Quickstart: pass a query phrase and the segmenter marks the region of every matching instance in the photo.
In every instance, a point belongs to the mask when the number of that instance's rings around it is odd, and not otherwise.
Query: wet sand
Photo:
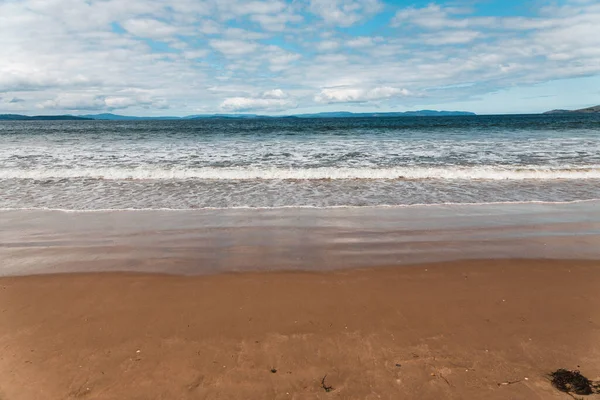
[[[260,272],[230,273],[208,276],[182,276],[118,273],[68,274],[0,278],[0,400],[56,399],[405,399],[571,399],[550,386],[546,374],[558,368],[578,368],[592,380],[600,377],[600,261],[503,260],[478,260],[409,266],[314,272]]]
[[[409,207],[401,208],[228,210],[67,212],[34,210],[0,210],[0,400],[131,399],[571,399],[550,386],[546,374],[559,368],[580,369],[588,378],[600,378],[600,201],[569,204],[519,204]]]
[[[201,275],[229,272],[298,270],[315,271],[398,265],[470,259],[542,258],[547,259],[600,259],[600,201],[563,204],[498,204],[408,207],[381,207],[313,209],[223,209],[219,210],[66,212],[35,210],[0,211],[0,276],[76,272],[99,272],[116,271]]]

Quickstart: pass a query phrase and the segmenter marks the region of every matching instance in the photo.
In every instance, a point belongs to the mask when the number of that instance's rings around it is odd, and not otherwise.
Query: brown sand
[[[0,278],[0,400],[48,399],[377,399],[571,399],[550,386],[546,374],[558,368],[578,368],[592,380],[600,377],[600,262],[596,261],[474,261],[319,273],[299,272],[268,272],[192,277],[125,274],[88,274]],[[321,382],[326,375],[325,384],[334,388],[326,393]]]

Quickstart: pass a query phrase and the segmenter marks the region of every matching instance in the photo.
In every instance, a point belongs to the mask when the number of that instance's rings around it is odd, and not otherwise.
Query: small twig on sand
[[[445,378],[441,373],[437,375],[444,380],[448,385],[448,386],[452,386],[448,380],[449,379]]]
[[[583,397],[579,397],[579,398],[574,395],[573,394],[569,392],[570,393],[566,393],[575,400],[584,400],[584,398]]]
[[[325,384],[325,380],[327,376],[326,374],[323,378],[321,383],[322,387],[326,392],[330,392],[334,390],[335,389],[331,386],[328,386]]]
[[[498,382],[498,386],[506,386],[522,382],[524,380],[518,380],[514,381],[510,381],[499,383]]]

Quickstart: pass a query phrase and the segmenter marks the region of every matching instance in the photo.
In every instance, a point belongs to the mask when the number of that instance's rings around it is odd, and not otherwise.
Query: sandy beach
[[[551,386],[547,374],[560,368],[579,369],[590,379],[600,380],[600,216],[596,201],[571,204],[521,204],[393,208],[153,211],[110,212],[0,211],[0,400],[135,399],[571,399]]]
[[[125,0],[0,0],[0,400],[600,400],[600,0]]]
[[[600,379],[600,262],[593,261],[507,260],[479,260],[434,264],[320,272],[252,272],[193,277],[121,273],[67,274],[0,278],[0,400],[53,399],[330,399],[570,399],[551,386],[546,375],[557,368],[577,368],[592,379]]]

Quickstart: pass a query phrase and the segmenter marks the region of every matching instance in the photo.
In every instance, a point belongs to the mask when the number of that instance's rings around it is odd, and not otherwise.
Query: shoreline
[[[517,201],[477,202],[457,202],[435,203],[393,204],[359,205],[342,205],[320,206],[303,205],[265,206],[264,207],[256,206],[203,207],[191,208],[116,208],[94,209],[70,209],[38,207],[12,208],[0,208],[0,212],[17,212],[21,211],[42,212],[79,213],[134,212],[149,212],[153,211],[174,212],[189,212],[241,210],[255,211],[266,210],[325,210],[348,209],[394,209],[430,207],[435,208],[454,207],[458,208],[462,207],[479,206],[483,207],[490,206],[533,205],[549,206],[556,205],[572,205],[584,203],[600,203],[600,198],[560,201],[529,200]]]
[[[87,273],[9,277],[0,278],[0,348],[5,349],[0,359],[0,399],[25,400],[41,398],[88,399],[213,398],[281,399],[334,398],[507,399],[570,399],[550,386],[546,374],[558,368],[579,369],[592,380],[600,378],[600,291],[600,260],[472,260],[398,267],[379,267],[316,272],[296,271],[228,273],[204,276],[180,276],[131,273]],[[335,389],[326,393],[320,380],[326,375],[325,386]]]
[[[0,276],[0,283],[4,280],[51,280],[89,278],[96,277],[100,279],[162,279],[200,280],[205,279],[225,279],[248,278],[266,276],[303,276],[315,278],[322,276],[331,276],[368,273],[391,273],[397,270],[401,270],[407,274],[413,274],[417,272],[438,272],[448,269],[463,269],[471,271],[484,271],[506,265],[515,264],[538,267],[542,264],[566,266],[570,264],[589,267],[600,267],[600,259],[576,258],[482,258],[472,259],[466,258],[442,261],[426,261],[397,265],[382,265],[364,266],[330,269],[323,268],[309,269],[276,269],[228,270],[206,274],[187,274],[163,270],[157,271],[113,270],[109,269],[103,270],[52,272],[45,272],[29,274]]]

